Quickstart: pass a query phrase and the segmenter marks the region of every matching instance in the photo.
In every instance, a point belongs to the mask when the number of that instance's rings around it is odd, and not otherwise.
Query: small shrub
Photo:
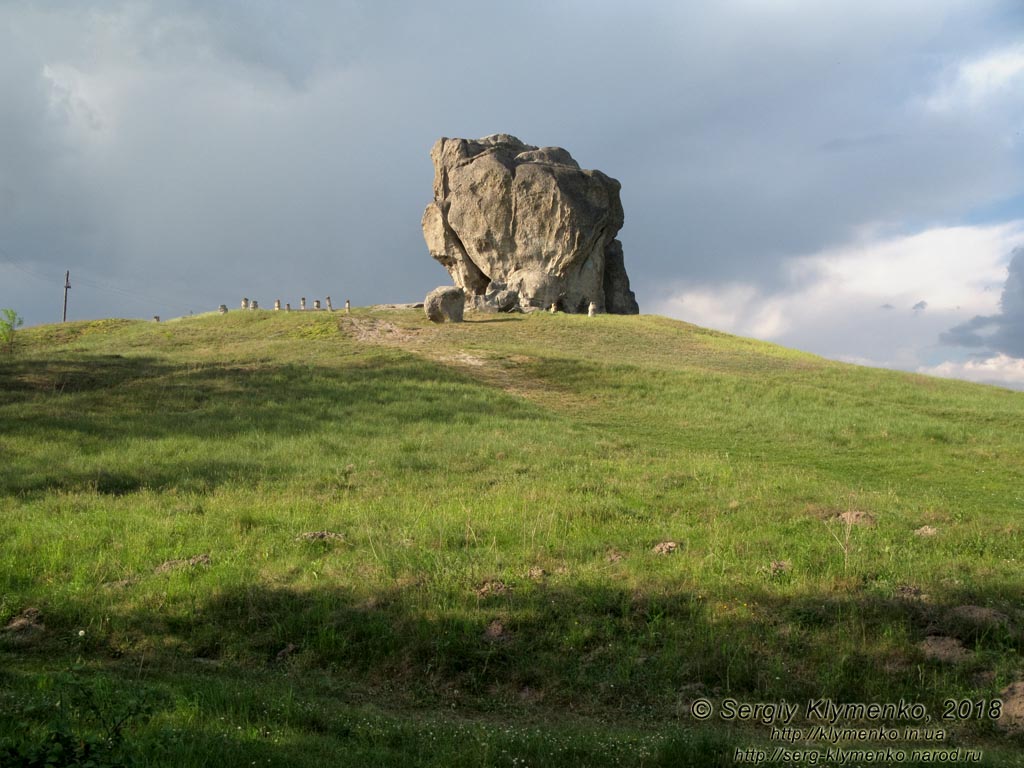
[[[16,329],[23,324],[23,319],[12,309],[8,308],[0,309],[0,345],[5,351],[9,352],[13,351]]]

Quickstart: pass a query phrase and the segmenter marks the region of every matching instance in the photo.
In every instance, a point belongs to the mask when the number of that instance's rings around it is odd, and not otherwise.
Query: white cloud
[[[858,242],[793,259],[788,266],[788,287],[771,293],[747,283],[707,284],[681,287],[655,304],[654,311],[701,325],[776,342],[835,358],[914,371],[926,363],[926,353],[937,346],[939,335],[953,325],[980,314],[989,314],[998,310],[1000,291],[1007,274],[1007,260],[1014,247],[1024,242],[1024,220],[999,225],[933,228],[910,236],[862,239]]]
[[[689,321],[708,327],[752,335],[761,338],[771,338],[782,330],[782,325],[785,321],[777,306],[763,296],[755,286],[744,284],[731,284],[717,287],[700,287],[683,291],[673,296],[656,309],[656,313],[685,318]]]
[[[113,93],[104,79],[91,76],[78,68],[67,64],[56,63],[44,65],[41,76],[49,88],[49,106],[51,117],[76,133],[79,140],[86,140],[102,132],[109,123],[112,112]]]
[[[790,272],[795,282],[809,283],[813,291],[827,290],[829,294],[883,300],[897,307],[912,306],[923,300],[932,308],[954,308],[968,312],[977,306],[979,310],[993,307],[998,299],[998,290],[1005,278],[1008,253],[1024,238],[1024,221],[986,227],[937,227],[909,236],[882,239],[866,238],[859,242],[825,250],[793,261]]]
[[[999,384],[1016,388],[1024,388],[1024,359],[1016,358],[1001,354],[990,358],[963,362],[948,361],[932,366],[920,366],[916,372],[941,377],[963,379],[982,383]]]
[[[955,72],[926,102],[928,107],[934,111],[944,112],[966,108],[975,108],[993,100],[1009,97],[1019,98],[1024,87],[1024,44],[989,52],[979,57],[963,61],[956,67]]]

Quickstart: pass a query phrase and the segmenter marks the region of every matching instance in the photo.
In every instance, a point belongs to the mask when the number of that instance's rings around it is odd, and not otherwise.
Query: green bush
[[[13,350],[16,329],[23,324],[23,319],[12,309],[8,308],[0,309],[0,344],[5,350],[9,352]]]

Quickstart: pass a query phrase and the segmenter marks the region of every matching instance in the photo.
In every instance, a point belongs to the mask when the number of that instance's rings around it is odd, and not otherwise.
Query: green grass
[[[990,699],[1023,673],[1024,396],[1007,390],[850,366],[656,317],[488,316],[459,325],[432,327],[418,312],[357,310],[351,318],[323,313],[232,312],[158,324],[112,320],[22,329],[14,353],[0,357],[0,628],[34,608],[44,629],[0,632],[0,739],[42,733],[71,667],[76,685],[139,692],[154,708],[128,730],[128,744],[144,765],[732,765],[735,747],[774,746],[767,725],[696,721],[688,712],[693,699],[789,702],[824,696],[843,702],[921,701],[937,719],[946,698]],[[986,765],[1020,765],[1021,740],[982,720],[949,722],[947,739],[928,747],[971,746],[984,751]],[[957,664],[926,659],[919,643],[932,634],[958,638],[969,655]],[[970,604],[1005,615],[1003,623],[969,622],[955,609]],[[872,525],[846,525],[838,515],[865,512]],[[317,530],[341,535],[311,542],[299,536]],[[679,545],[671,555],[651,551],[667,539]],[[74,727],[92,733],[99,726],[84,716]]]

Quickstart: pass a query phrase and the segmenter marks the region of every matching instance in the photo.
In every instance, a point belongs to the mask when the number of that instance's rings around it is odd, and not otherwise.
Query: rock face
[[[425,299],[423,307],[426,315],[430,320],[437,323],[450,322],[462,322],[466,298],[466,295],[462,288],[449,286],[441,286],[430,292]]]
[[[430,151],[435,171],[433,202],[427,206],[421,225],[430,254],[448,270],[457,286],[465,290],[471,307],[499,311],[497,305],[548,308],[555,303],[562,312],[586,313],[592,301],[600,312],[635,315],[639,310],[625,270],[621,243],[615,237],[624,222],[618,182],[599,171],[583,170],[565,149],[554,147],[536,148],[504,133],[477,140],[441,138]]]

